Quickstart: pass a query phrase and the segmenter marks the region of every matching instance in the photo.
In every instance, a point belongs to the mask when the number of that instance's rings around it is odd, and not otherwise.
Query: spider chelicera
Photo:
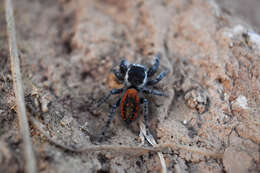
[[[102,104],[108,100],[111,95],[119,94],[123,94],[122,98],[119,98],[112,106],[104,129],[101,135],[101,139],[104,136],[114,116],[116,108],[120,106],[120,113],[123,120],[128,124],[129,124],[137,118],[139,109],[141,104],[143,105],[143,112],[146,129],[148,129],[148,100],[145,98],[139,96],[140,93],[149,94],[160,96],[167,96],[166,94],[158,90],[147,88],[147,86],[151,86],[156,84],[162,80],[167,74],[168,70],[161,72],[155,79],[149,80],[156,72],[159,66],[161,56],[159,52],[155,57],[154,63],[152,67],[148,69],[144,66],[139,64],[129,64],[126,60],[122,60],[119,66],[119,72],[117,69],[113,69],[113,73],[118,80],[124,84],[123,88],[116,89],[112,89],[108,95],[103,98],[98,102],[97,107],[98,107]]]

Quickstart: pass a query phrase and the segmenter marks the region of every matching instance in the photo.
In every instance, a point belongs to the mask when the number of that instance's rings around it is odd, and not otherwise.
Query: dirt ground
[[[163,155],[169,172],[237,172],[260,172],[260,37],[249,25],[220,8],[213,1],[193,0],[176,0],[150,1],[138,0],[134,1],[114,0],[18,0],[14,2],[18,46],[24,85],[28,118],[33,117],[37,122],[30,121],[31,135],[39,172],[76,172],[161,172],[161,167],[157,152],[141,153],[126,153],[107,151],[72,152],[56,145],[52,141],[74,149],[92,145],[119,145],[140,146],[138,121],[142,120],[142,110],[139,118],[129,127],[122,121],[118,111],[103,141],[99,143],[96,138],[104,128],[110,106],[120,96],[114,96],[105,104],[98,109],[94,106],[97,101],[108,93],[110,89],[121,87],[112,75],[110,70],[118,65],[123,58],[133,63],[140,63],[150,67],[153,61],[153,55],[160,52],[162,56],[159,72],[168,69],[169,73],[155,88],[167,93],[168,97],[147,96],[149,102],[149,127],[158,144],[174,144],[177,148],[164,150]],[[0,5],[0,163],[0,172],[24,172],[24,163],[22,145],[16,113],[10,66],[3,1]],[[143,146],[151,146],[146,141]]]
[[[256,0],[246,0],[248,1],[240,0],[228,0],[230,1],[222,0],[216,0],[222,10],[229,14],[240,18],[245,21],[249,24],[254,27],[254,31],[255,29],[259,34],[260,32],[260,22],[259,18],[260,14],[259,8],[260,4],[260,1]]]

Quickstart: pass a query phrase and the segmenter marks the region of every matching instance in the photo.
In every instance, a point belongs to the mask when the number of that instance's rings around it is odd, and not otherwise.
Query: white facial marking
[[[130,86],[130,83],[128,81],[128,72],[130,68],[128,68],[126,73],[124,81],[126,86]]]

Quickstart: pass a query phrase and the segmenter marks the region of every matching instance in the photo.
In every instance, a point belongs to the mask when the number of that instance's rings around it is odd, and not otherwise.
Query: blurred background
[[[236,16],[245,21],[253,27],[256,32],[260,33],[260,0],[215,0],[219,5],[221,9],[229,13],[234,16]]]

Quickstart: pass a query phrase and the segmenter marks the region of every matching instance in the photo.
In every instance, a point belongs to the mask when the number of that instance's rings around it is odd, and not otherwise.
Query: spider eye
[[[120,64],[120,73],[124,75],[126,74],[128,66],[128,64],[127,60],[122,60]]]

